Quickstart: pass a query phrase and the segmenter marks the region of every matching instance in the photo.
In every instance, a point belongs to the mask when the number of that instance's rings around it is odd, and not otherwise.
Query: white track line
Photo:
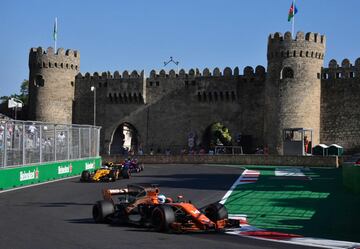
[[[245,169],[239,177],[233,184],[231,187],[223,197],[219,203],[224,204],[233,191],[237,186],[238,185],[243,184],[256,182],[260,173],[259,171],[249,170]]]

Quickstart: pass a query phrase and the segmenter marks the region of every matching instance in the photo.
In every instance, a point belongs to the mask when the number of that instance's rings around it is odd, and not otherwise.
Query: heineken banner
[[[93,169],[101,167],[101,157],[96,157],[94,158],[90,158],[77,160],[57,162],[46,163],[29,166],[16,167],[12,168],[4,168],[0,169],[0,191],[2,190],[33,184],[64,178],[72,176],[80,175],[83,170],[88,169]]]

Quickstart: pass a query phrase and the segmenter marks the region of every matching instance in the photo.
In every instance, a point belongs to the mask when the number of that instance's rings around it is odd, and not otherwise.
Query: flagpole
[[[57,47],[57,17],[55,17],[55,22],[54,26],[55,24],[54,29],[54,47],[56,53]]]
[[[293,10],[292,25],[292,37],[294,40],[294,33],[295,19],[295,10],[296,6],[295,8],[296,4],[295,6],[295,0],[293,0],[293,8],[292,12]]]

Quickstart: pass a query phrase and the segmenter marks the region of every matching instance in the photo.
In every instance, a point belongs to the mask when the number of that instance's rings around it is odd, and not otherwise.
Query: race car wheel
[[[90,181],[90,176],[91,178],[90,172],[87,170],[86,170],[82,171],[82,173],[80,179],[81,182],[85,182]]]
[[[125,179],[129,179],[130,177],[130,170],[128,169],[122,169],[121,172],[122,177]]]
[[[157,231],[162,232],[166,232],[171,228],[171,224],[176,221],[175,220],[175,215],[174,211],[170,206],[166,205],[162,205],[155,208],[152,213],[151,220],[152,225],[155,229]]]
[[[95,221],[95,222],[100,223],[109,221],[109,216],[113,214],[115,211],[114,205],[111,201],[103,200],[101,201],[96,202],[96,203],[93,207],[92,214]]]
[[[114,182],[115,181],[117,180],[117,171],[115,170],[111,170],[109,173],[109,180]]]
[[[219,220],[227,219],[228,217],[228,212],[225,206],[219,203],[213,203],[203,208],[204,212],[204,213],[211,221],[215,222]]]

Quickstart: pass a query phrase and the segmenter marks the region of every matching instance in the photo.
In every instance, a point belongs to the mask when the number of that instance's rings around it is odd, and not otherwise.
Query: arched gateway
[[[124,122],[117,127],[112,136],[110,144],[110,154],[127,154],[132,151],[137,151],[138,147],[138,140],[139,142],[138,132],[134,125],[130,124],[131,123]]]

